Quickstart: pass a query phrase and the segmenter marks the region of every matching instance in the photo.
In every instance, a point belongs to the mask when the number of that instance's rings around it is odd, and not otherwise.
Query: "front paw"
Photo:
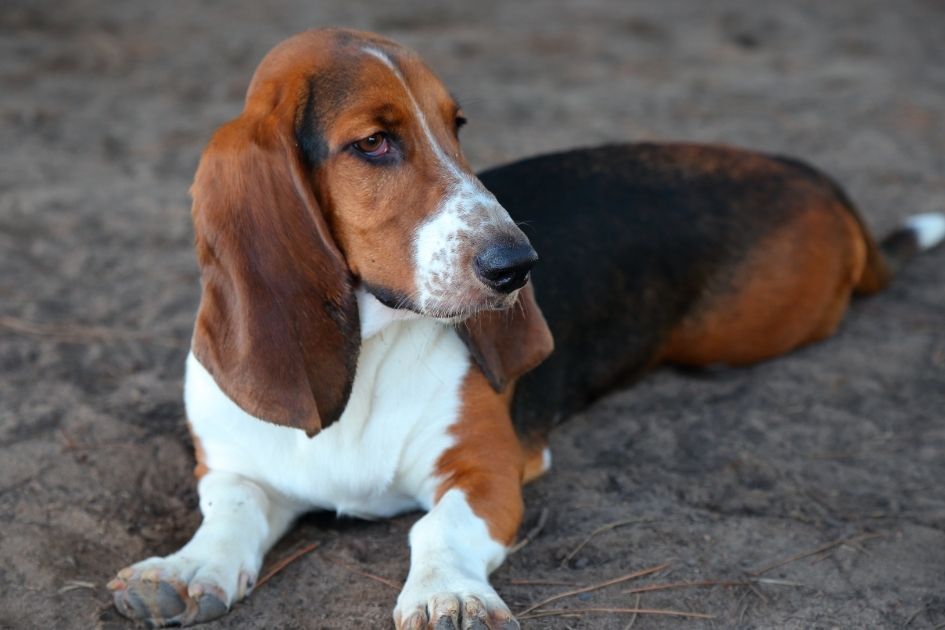
[[[240,599],[251,590],[256,577],[238,566],[229,566],[225,563],[205,562],[178,555],[173,555],[166,558],[152,558],[123,569],[107,586],[112,591],[116,608],[125,616],[145,623],[152,627],[185,626],[208,621],[220,617],[228,611],[231,604]]]
[[[460,592],[450,591],[435,592],[421,588],[414,588],[408,583],[398,599],[398,603],[394,613],[394,619],[397,630],[518,630],[520,626],[508,608],[491,587],[486,582],[476,586],[469,585]],[[423,592],[434,592],[431,596]]]

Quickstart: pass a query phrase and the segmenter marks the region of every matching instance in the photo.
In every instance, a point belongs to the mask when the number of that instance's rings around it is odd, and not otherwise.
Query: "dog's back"
[[[891,270],[921,245],[932,246],[945,221],[938,215],[924,217],[926,230],[903,229],[887,238],[885,255],[875,244],[841,189],[823,174],[798,161],[721,147],[665,144],[628,144],[577,150],[534,158],[481,173],[480,177],[528,235],[542,259],[532,274],[536,295],[555,338],[556,349],[552,357],[517,383],[512,410],[520,433],[542,440],[550,426],[661,361],[698,365],[717,363],[744,364],[770,358],[833,333],[853,292],[873,292],[886,284]]]

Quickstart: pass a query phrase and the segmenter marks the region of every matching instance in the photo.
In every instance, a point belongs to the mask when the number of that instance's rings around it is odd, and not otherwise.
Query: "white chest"
[[[201,443],[209,469],[241,474],[301,503],[362,517],[382,517],[417,507],[430,508],[436,488],[435,465],[439,455],[453,443],[448,430],[460,413],[462,383],[470,364],[467,349],[451,328],[427,318],[392,322],[363,342],[351,396],[341,419],[311,439],[303,431],[269,424],[246,413],[224,394],[192,353],[187,358],[185,402],[192,429]]]

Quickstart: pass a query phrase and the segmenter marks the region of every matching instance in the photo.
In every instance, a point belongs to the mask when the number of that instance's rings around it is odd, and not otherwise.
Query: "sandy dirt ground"
[[[181,403],[182,369],[199,292],[187,191],[201,148],[217,125],[236,115],[255,64],[276,41],[312,25],[345,25],[378,31],[418,50],[464,103],[471,124],[462,133],[470,162],[480,168],[547,150],[631,139],[682,139],[721,142],[803,156],[843,181],[874,229],[884,232],[911,213],[945,209],[945,5],[936,0],[759,2],[607,1],[521,3],[487,0],[458,4],[421,1],[59,2],[6,0],[0,7],[0,502],[0,628],[127,628],[103,587],[114,571],[143,557],[175,551],[198,525],[190,448]],[[670,567],[658,575],[555,602],[547,608],[647,607],[712,614],[712,620],[586,613],[524,621],[526,628],[869,628],[933,628],[945,618],[945,248],[914,262],[884,294],[857,303],[836,338],[752,369],[685,373],[664,369],[569,421],[553,435],[554,470],[527,489],[526,533],[546,510],[544,528],[494,574],[494,585],[515,611],[556,593],[663,563]],[[313,541],[320,548],[288,566],[211,628],[387,628],[397,590],[367,573],[400,583],[409,568],[406,535],[417,514],[374,523],[308,516],[270,555],[270,563]],[[644,585],[706,580],[753,581],[749,586],[690,587],[634,594],[626,591]],[[574,548],[600,527],[614,523],[572,555]]]

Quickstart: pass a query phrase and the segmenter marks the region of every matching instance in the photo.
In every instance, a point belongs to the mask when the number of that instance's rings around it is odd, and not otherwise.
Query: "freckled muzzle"
[[[474,313],[483,310],[508,308],[514,301],[514,293],[528,282],[530,270],[539,258],[528,240],[493,196],[480,186],[471,184],[447,197],[437,211],[419,227],[415,244],[414,259],[416,263],[417,306],[419,311],[429,315],[443,317]]]

